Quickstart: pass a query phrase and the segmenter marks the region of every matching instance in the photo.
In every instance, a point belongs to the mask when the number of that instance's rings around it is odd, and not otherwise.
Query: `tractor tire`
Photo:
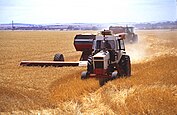
[[[81,77],[82,80],[89,78],[89,75],[87,71],[83,71],[85,72],[82,72]]]
[[[130,57],[127,55],[123,55],[119,63],[119,66],[121,71],[119,72],[121,76],[131,76],[131,68]]]
[[[110,64],[108,67],[108,72],[107,73],[108,75],[112,75],[112,74],[114,71],[115,70],[114,65]]]
[[[93,57],[90,55],[88,58],[87,66],[87,70],[89,73],[93,73]]]
[[[64,61],[64,57],[63,54],[57,53],[59,54],[55,54],[54,59],[54,61]]]
[[[113,74],[111,75],[112,79],[112,80],[118,78],[118,72],[116,71],[111,73]]]

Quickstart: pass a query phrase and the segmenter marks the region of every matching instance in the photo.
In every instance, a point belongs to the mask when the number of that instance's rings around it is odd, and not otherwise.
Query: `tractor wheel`
[[[131,76],[131,68],[130,57],[127,55],[123,55],[119,63],[120,67],[120,70],[122,71],[119,72],[121,76]]]
[[[111,79],[116,79],[118,76],[118,72],[116,70],[115,72],[113,72],[111,77],[113,78]]]
[[[87,68],[87,70],[89,73],[93,73],[93,59],[91,55],[88,57]]]
[[[114,65],[110,64],[108,67],[108,72],[107,73],[108,75],[112,75],[112,74],[114,71],[115,70]]]
[[[87,71],[83,71],[85,72],[82,72],[81,77],[82,80],[89,78],[89,75]]]
[[[64,57],[63,54],[57,53],[59,54],[55,54],[54,59],[54,61],[64,61]]]

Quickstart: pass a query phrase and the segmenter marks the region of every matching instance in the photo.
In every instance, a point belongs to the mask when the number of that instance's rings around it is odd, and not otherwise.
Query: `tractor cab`
[[[96,50],[101,50],[105,49],[110,50],[116,50],[116,42],[115,38],[111,37],[107,37],[106,36],[105,41],[103,37],[98,37],[94,40],[93,45],[93,49]]]
[[[124,40],[125,38],[125,34],[121,34],[115,35],[112,34],[112,31],[108,30],[110,31],[102,32],[102,35],[96,36],[93,42],[93,46],[92,47],[93,51],[98,50],[105,50],[105,49],[109,51],[112,50],[116,51],[125,50]]]
[[[108,30],[105,30],[100,32],[102,33],[97,36],[96,37],[96,38],[93,43],[93,49],[95,50],[99,50],[97,49],[101,50],[105,49],[110,50],[115,50],[116,46],[116,41],[114,36],[113,35],[112,31]]]

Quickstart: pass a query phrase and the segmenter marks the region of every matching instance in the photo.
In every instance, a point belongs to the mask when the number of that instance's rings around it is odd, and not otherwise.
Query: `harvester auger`
[[[59,67],[66,66],[87,66],[87,70],[81,73],[81,79],[87,79],[92,77],[99,79],[99,83],[101,87],[103,85],[108,81],[123,76],[130,76],[131,74],[131,68],[130,57],[126,54],[125,50],[124,41],[125,35],[122,34],[118,35],[113,35],[111,30],[106,30],[102,31],[101,32],[101,33],[97,35],[76,35],[74,39],[74,44],[76,51],[82,51],[82,54],[79,62],[65,62],[64,59],[63,54],[56,54],[54,57],[54,61],[22,61],[20,65],[27,66],[55,66]]]

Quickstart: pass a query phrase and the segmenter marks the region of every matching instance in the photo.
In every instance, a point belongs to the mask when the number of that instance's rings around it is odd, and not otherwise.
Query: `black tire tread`
[[[63,54],[57,53],[56,55],[55,53],[54,60],[55,61],[64,61],[64,57]]]
[[[123,55],[120,61],[119,66],[120,67],[122,71],[120,72],[121,76],[131,76],[131,68],[130,57],[127,55]]]
[[[93,57],[90,55],[88,58],[87,66],[87,70],[89,73],[93,73]]]

